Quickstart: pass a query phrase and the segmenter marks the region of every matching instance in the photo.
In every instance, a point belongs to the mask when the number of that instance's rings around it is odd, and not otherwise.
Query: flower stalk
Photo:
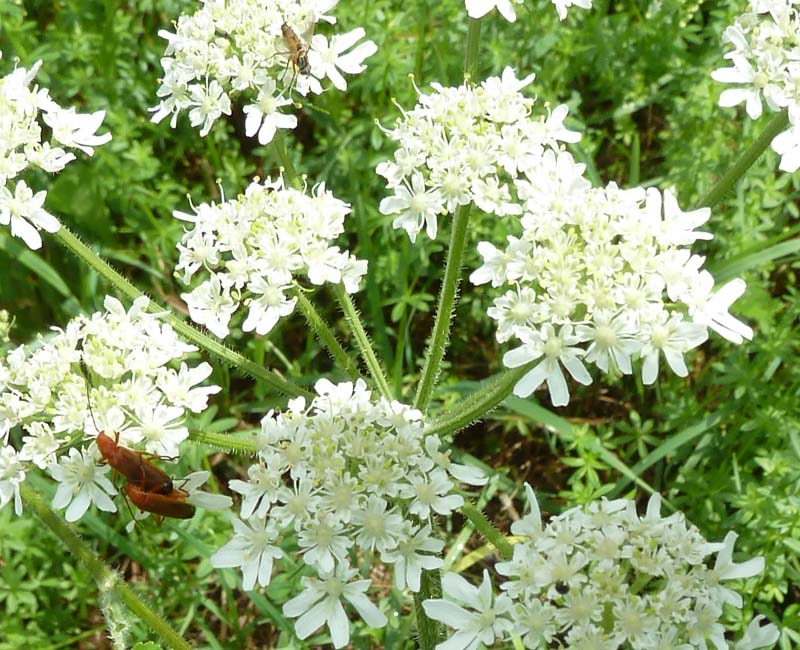
[[[334,293],[344,314],[350,325],[371,377],[382,397],[388,400],[392,400],[393,396],[384,372],[376,356],[351,297],[341,283],[334,286]]]
[[[465,248],[469,213],[469,204],[457,208],[453,221],[451,237],[443,282],[440,291],[433,331],[430,339],[421,377],[413,405],[425,413],[430,402],[449,338],[449,332],[459,285],[460,271]]]
[[[297,304],[310,327],[338,365],[354,381],[359,379],[361,375],[355,363],[339,342],[335,334],[319,313],[312,302],[306,297],[302,287],[296,287],[293,293],[297,300]]]
[[[470,502],[465,500],[464,504],[461,508],[461,512],[465,515],[483,537],[495,547],[501,559],[507,561],[511,559],[513,555],[513,547],[499,531],[493,526],[482,512]]]
[[[142,601],[128,585],[121,581],[117,575],[94,555],[90,549],[66,522],[49,507],[38,493],[24,482],[20,487],[21,496],[27,505],[47,527],[88,570],[100,588],[106,591],[126,605],[131,612],[158,635],[165,644],[177,650],[188,650],[192,647],[162,618]]]
[[[530,363],[523,366],[502,372],[485,382],[475,391],[462,399],[431,423],[426,430],[427,435],[447,436],[456,434],[474,422],[484,417],[512,394],[513,387],[534,364]]]
[[[773,139],[780,133],[785,130],[789,123],[788,111],[783,110],[773,117],[759,136],[741,155],[716,184],[698,203],[698,207],[714,207],[728,192],[732,190],[738,181],[769,146]]]
[[[228,365],[236,368],[242,372],[264,382],[275,391],[293,397],[303,395],[309,397],[311,393],[241,355],[180,319],[164,306],[151,300],[150,312],[164,312],[163,319],[167,322],[182,336]],[[132,301],[145,295],[87,246],[64,225],[54,235],[56,240],[96,271],[116,289]]]

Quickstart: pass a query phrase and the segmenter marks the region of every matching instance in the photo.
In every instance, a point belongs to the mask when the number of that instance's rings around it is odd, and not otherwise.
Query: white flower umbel
[[[24,434],[19,458],[50,469],[54,477],[68,486],[59,492],[59,507],[64,507],[74,495],[68,514],[83,513],[97,492],[82,492],[74,487],[81,478],[80,464],[74,454],[70,458],[72,469],[68,471],[56,462],[57,449],[77,441],[93,441],[100,430],[117,439],[120,445],[146,452],[174,457],[178,455],[180,443],[189,436],[184,421],[189,413],[200,413],[206,409],[208,397],[221,389],[215,385],[199,385],[208,379],[212,368],[204,362],[192,368],[181,360],[197,348],[181,341],[172,327],[146,311],[147,298],[137,299],[127,312],[118,300],[106,296],[105,311],[74,319],[45,339],[11,350],[0,363],[0,433],[19,426]],[[92,447],[91,458],[85,457],[87,467],[100,461],[98,451]]]
[[[214,566],[242,566],[246,589],[254,584],[252,565],[265,547],[262,538],[244,529],[248,526],[262,530],[266,519],[275,529],[267,544],[278,538],[296,545],[298,558],[318,578],[306,579],[306,591],[288,602],[283,612],[298,619],[295,629],[302,639],[326,623],[337,647],[347,642],[350,630],[339,597],[351,603],[369,625],[380,625],[375,607],[367,604],[368,579],[351,582],[356,573],[350,568],[354,558],[375,558],[394,568],[396,586],[419,592],[422,570],[441,568],[443,542],[434,536],[432,517],[437,513],[448,513],[463,504],[463,497],[456,493],[458,481],[483,484],[486,478],[450,461],[446,453],[439,452],[440,438],[425,435],[422,413],[408,406],[381,398],[374,399],[364,382],[334,384],[324,378],[314,386],[318,396],[308,405],[302,397],[290,401],[288,410],[280,414],[269,413],[261,422],[259,461],[248,470],[248,481],[231,481],[231,488],[243,496],[241,515],[245,523],[236,526],[235,538],[211,559]],[[270,577],[259,572],[259,584],[267,585]],[[296,570],[292,562],[282,570]]]
[[[697,240],[711,239],[711,234],[698,230],[709,218],[710,209],[682,212],[670,190],[621,189],[614,184],[595,189],[582,177],[583,165],[576,164],[569,153],[546,151],[537,166],[515,180],[518,195],[524,203],[521,218],[522,236],[509,236],[505,250],[483,241],[477,247],[485,263],[469,276],[473,284],[489,284],[506,289],[486,312],[497,324],[496,338],[499,342],[514,341],[519,345],[504,355],[504,365],[513,368],[537,362],[515,386],[514,393],[525,398],[545,382],[554,406],[564,406],[570,399],[564,368],[575,381],[588,385],[593,379],[587,367],[595,366],[603,373],[633,374],[636,361],[641,361],[643,383],[650,384],[656,380],[661,355],[679,377],[689,374],[683,355],[706,340],[709,328],[736,344],[753,337],[752,329],[727,312],[731,305],[744,291],[745,283],[739,278],[715,290],[713,276],[701,268],[705,258],[692,254],[689,246]]]
[[[95,147],[107,143],[111,138],[111,134],[95,135],[105,116],[104,110],[89,114],[76,113],[74,109],[64,109],[50,98],[48,89],[31,85],[42,63],[38,61],[28,70],[20,67],[4,77],[0,77],[0,225],[9,225],[12,236],[20,237],[29,248],[38,249],[42,244],[40,231],[55,232],[60,226],[58,220],[44,209],[45,191],[34,192],[23,180],[15,180],[27,167],[36,166],[51,174],[60,171],[76,157],[61,147],[77,149],[91,156]],[[41,119],[48,128],[50,139],[43,141]]]
[[[659,495],[651,497],[644,515],[638,515],[634,500],[599,501],[566,511],[543,526],[533,490],[526,486],[531,513],[511,527],[514,534],[524,538],[515,545],[512,560],[496,564],[497,572],[508,579],[500,586],[502,595],[494,596],[487,572],[479,589],[450,573],[443,581],[444,599],[424,601],[425,613],[454,629],[452,636],[436,647],[442,650],[459,650],[497,641],[505,647],[515,639],[525,648],[538,650],[557,642],[558,647],[627,650],[650,648],[657,650],[752,650],[772,645],[778,638],[778,629],[772,624],[761,626],[762,617],[755,617],[738,643],[727,641],[721,619],[723,603],[742,608],[740,595],[720,582],[754,576],[764,569],[763,557],[736,564],[731,559],[736,535],[730,532],[722,544],[709,543],[680,513],[661,517]]]
[[[337,199],[320,183],[308,194],[284,186],[282,178],[262,183],[253,182],[240,197],[217,205],[202,204],[194,208],[194,215],[176,211],[174,216],[193,224],[178,246],[180,257],[176,270],[182,272],[183,281],[188,284],[198,271],[203,278],[191,291],[181,295],[188,305],[191,318],[221,338],[228,335],[231,317],[238,311],[247,312],[241,326],[245,332],[268,333],[280,319],[293,312],[297,299],[288,295],[295,280],[301,279],[318,286],[327,283],[343,283],[347,292],[356,292],[361,277],[366,273],[367,265],[332,243],[344,230],[344,220],[351,210],[349,205]]]
[[[158,92],[159,104],[150,109],[154,114],[152,120],[157,123],[169,116],[173,129],[180,113],[188,111],[191,125],[200,127],[200,136],[206,136],[216,120],[231,113],[232,97],[244,104],[247,136],[257,135],[261,144],[270,143],[277,129],[294,129],[297,123],[295,116],[281,112],[294,103],[286,97],[292,87],[304,96],[309,92],[319,94],[323,91],[322,80],[328,77],[337,89],[346,91],[347,85],[341,73],[356,74],[364,70],[363,60],[378,51],[375,43],[368,40],[356,45],[366,34],[362,28],[331,36],[330,41],[323,35],[310,36],[319,22],[335,25],[335,18],[327,14],[339,0],[288,0],[206,0],[194,14],[179,16],[174,33],[165,30],[158,33],[169,42],[162,63],[164,73]]]
[[[394,217],[393,227],[405,229],[413,242],[423,227],[431,238],[436,238],[438,215],[453,213],[459,206],[474,204],[484,211],[500,216],[520,214],[521,210],[513,179],[538,167],[545,151],[557,151],[560,142],[576,142],[581,136],[563,127],[568,108],[562,105],[533,117],[534,100],[521,95],[520,90],[532,82],[534,74],[518,80],[512,68],[506,67],[501,76],[489,78],[478,87],[467,83],[455,88],[432,84],[433,92],[427,94],[420,92],[417,106],[404,114],[386,134],[399,144],[393,160],[378,164],[377,173],[387,179],[387,187],[395,193],[380,202],[380,212]]]
[[[474,19],[478,19],[489,13],[492,9],[497,8],[499,13],[509,22],[515,22],[516,18],[516,13],[514,8],[514,4],[522,4],[525,0],[465,0],[466,8],[469,16]],[[567,15],[567,11],[570,6],[576,6],[587,9],[591,8],[592,4],[592,0],[552,0],[553,3],[558,13],[560,20],[564,20]]]
[[[732,66],[717,69],[710,74],[715,81],[736,85],[720,93],[719,106],[729,107],[745,104],[746,112],[751,119],[757,119],[762,114],[764,101],[771,111],[788,110],[791,126],[772,140],[772,148],[781,156],[780,169],[792,173],[800,167],[800,71],[797,36],[800,31],[800,7],[792,0],[749,0],[749,10],[738,17],[724,32],[723,41],[734,48],[723,56],[731,62]]]

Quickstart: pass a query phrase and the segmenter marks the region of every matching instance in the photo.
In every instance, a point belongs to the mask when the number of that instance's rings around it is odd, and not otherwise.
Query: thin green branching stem
[[[384,371],[376,356],[368,336],[364,328],[356,308],[350,296],[346,291],[342,283],[333,286],[336,298],[349,324],[358,345],[371,377],[382,397],[392,401],[393,397]]]
[[[461,507],[460,512],[465,515],[474,526],[477,531],[490,543],[494,546],[502,559],[506,561],[511,560],[513,555],[513,547],[506,539],[489,521],[482,511],[469,501],[465,501],[464,505]]]
[[[162,618],[145,604],[128,585],[121,580],[114,572],[101,561],[65,521],[49,507],[40,495],[25,482],[20,487],[20,493],[27,507],[31,509],[42,522],[66,547],[73,556],[86,567],[101,591],[120,601],[138,618],[158,635],[164,643],[177,650],[190,650],[191,646],[179,636],[177,632]]]
[[[264,382],[276,392],[292,397],[301,396],[312,397],[310,392],[288,381],[273,371],[265,368],[236,352],[182,320],[166,307],[150,299],[149,311],[161,314],[164,321],[168,323],[185,339],[218,358],[224,363],[235,368],[244,373]],[[95,270],[120,293],[133,301],[145,294],[122,276],[63,225],[54,235],[58,241],[85,263]]]
[[[436,435],[441,436],[454,435],[476,421],[485,418],[488,413],[495,408],[504,400],[511,395],[513,388],[522,377],[536,362],[508,370],[498,374],[482,383],[479,388],[459,401],[433,421],[425,430],[426,435]]]
[[[457,208],[452,224],[452,230],[444,277],[440,291],[432,335],[429,341],[422,372],[414,402],[414,406],[425,413],[431,400],[449,338],[449,333],[459,286],[460,271],[465,247],[470,205],[464,205]]]
[[[470,18],[469,23],[466,47],[464,69],[464,74],[470,78],[475,83],[477,72],[477,64],[479,60],[481,24],[481,19],[476,19]]]
[[[774,137],[786,129],[789,123],[788,111],[784,110],[774,116],[760,135],[740,156],[738,160],[734,163],[717,183],[699,202],[698,207],[714,207],[728,192],[732,190],[738,181],[769,146]]]
[[[317,337],[343,371],[354,381],[361,377],[358,367],[341,345],[332,329],[319,313],[313,303],[306,297],[302,287],[295,287],[293,294],[297,299],[298,307]]]
[[[286,144],[286,140],[279,128],[275,133],[272,143],[282,169],[283,176],[288,185],[292,186],[299,189],[302,184],[299,178],[289,151]]]

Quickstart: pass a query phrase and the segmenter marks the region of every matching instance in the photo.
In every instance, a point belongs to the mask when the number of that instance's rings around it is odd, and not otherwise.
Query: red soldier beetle
[[[137,484],[128,482],[125,487],[125,492],[128,497],[140,510],[158,515],[160,517],[169,517],[181,519],[191,518],[195,512],[195,507],[185,502],[189,495],[186,491],[174,489],[166,494],[147,491]]]
[[[145,458],[145,454],[129,449],[118,444],[118,433],[115,440],[103,432],[99,432],[97,438],[97,445],[103,460],[131,483],[137,485],[143,492],[164,495],[170,495],[175,491],[172,478]]]

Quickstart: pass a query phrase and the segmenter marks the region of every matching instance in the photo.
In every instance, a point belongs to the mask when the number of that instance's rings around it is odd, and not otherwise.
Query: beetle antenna
[[[97,432],[101,432],[95,419],[91,403],[89,375],[89,369],[82,357],[79,363],[84,381],[85,389],[87,398],[87,402],[91,418]]]

